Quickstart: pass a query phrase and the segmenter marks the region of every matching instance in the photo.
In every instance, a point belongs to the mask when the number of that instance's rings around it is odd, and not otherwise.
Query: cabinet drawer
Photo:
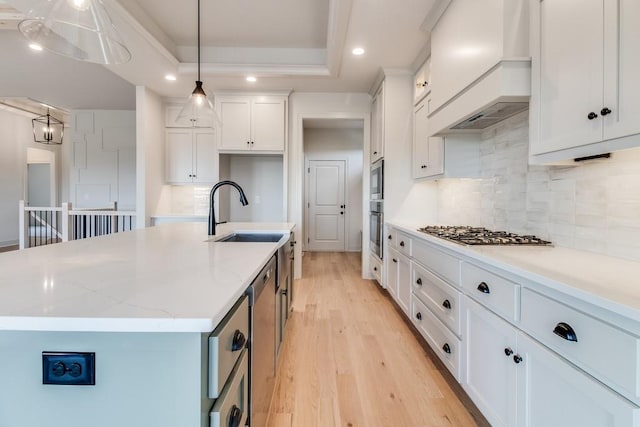
[[[248,297],[244,296],[225,317],[211,334],[208,341],[209,351],[208,397],[213,399],[218,398],[226,382],[229,375],[233,369],[244,348],[249,335],[249,304]]]
[[[463,288],[467,294],[496,313],[510,320],[516,321],[519,319],[520,303],[520,285],[510,281],[488,271],[471,264],[465,262],[462,266],[462,282]]]
[[[522,296],[522,329],[538,340],[581,368],[635,402],[640,403],[639,383],[640,343],[638,338],[595,318],[577,311],[565,305],[524,288]]]
[[[455,286],[460,286],[460,261],[456,258],[441,251],[425,243],[417,240],[413,242],[412,253],[415,260]]]
[[[461,293],[433,274],[412,261],[412,288],[414,296],[418,298],[427,307],[452,331],[460,337],[460,305]]]
[[[404,233],[397,232],[397,250],[404,255],[411,258],[412,252],[412,238]]]
[[[379,283],[383,282],[381,281],[382,273],[382,263],[380,259],[376,256],[374,254],[370,254],[370,264],[371,272],[375,279]]]
[[[244,426],[247,420],[249,407],[248,400],[249,395],[248,356],[248,350],[241,351],[241,355],[232,373],[227,386],[214,404],[210,412],[210,427]]]
[[[460,359],[461,342],[445,325],[436,318],[433,314],[421,301],[416,298],[412,298],[412,321],[434,351],[450,371],[457,381],[460,381]]]

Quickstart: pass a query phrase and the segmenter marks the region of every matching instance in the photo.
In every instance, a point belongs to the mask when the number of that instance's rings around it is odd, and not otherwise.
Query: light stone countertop
[[[467,246],[458,244],[417,231],[422,225],[410,224],[391,221],[387,223],[395,228],[426,241],[447,249],[461,255],[464,261],[483,263],[572,297],[579,299],[640,323],[640,263],[589,252],[566,248],[550,246]]]
[[[0,330],[60,331],[163,332],[208,332],[214,329],[278,248],[288,240],[288,233],[296,226],[292,223],[233,223],[218,225],[216,234],[221,237],[235,231],[252,230],[284,232],[286,236],[277,243],[252,243],[210,242],[206,223],[178,223],[159,226],[94,238],[0,254]]]

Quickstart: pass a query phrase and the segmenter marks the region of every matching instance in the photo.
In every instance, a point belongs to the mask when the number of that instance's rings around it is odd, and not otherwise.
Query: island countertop
[[[122,233],[0,254],[0,330],[40,331],[143,332],[209,332],[214,328],[243,293],[263,266],[288,237],[276,243],[250,243],[212,242],[205,223],[169,224]],[[240,230],[273,231],[287,233],[296,226],[292,223],[230,223],[218,225],[218,237]]]

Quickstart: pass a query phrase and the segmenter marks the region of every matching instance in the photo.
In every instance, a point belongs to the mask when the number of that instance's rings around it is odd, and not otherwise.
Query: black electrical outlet
[[[62,385],[95,385],[95,353],[65,352],[42,352],[43,384]]]

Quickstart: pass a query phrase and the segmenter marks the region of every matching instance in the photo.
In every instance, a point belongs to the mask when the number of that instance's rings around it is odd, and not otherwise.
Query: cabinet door
[[[389,249],[389,254],[386,258],[387,267],[386,269],[387,273],[387,277],[386,288],[393,298],[397,300],[399,276],[399,261],[400,255],[397,251],[393,249]]]
[[[385,121],[384,112],[384,83],[382,84],[375,97],[374,102],[372,105],[374,120],[372,117],[372,125],[373,127],[372,132],[374,136],[372,139],[371,150],[371,162],[374,162],[384,157],[384,119]]]
[[[179,128],[187,127],[192,127],[193,123],[189,119],[183,118],[182,120],[178,120],[177,118],[179,114],[182,109],[182,106],[172,105],[168,105],[165,109],[165,127],[181,127]]]
[[[397,301],[407,316],[410,316],[411,290],[411,280],[410,261],[408,257],[400,254],[398,257],[398,262],[397,264],[398,268]]]
[[[250,150],[251,134],[250,136],[251,116],[251,102],[250,97],[220,97],[216,101],[217,110],[219,113],[222,124],[218,133],[220,137],[219,142],[220,149],[235,150]]]
[[[637,425],[639,409],[629,402],[583,372],[578,370],[555,354],[523,333],[518,333],[518,353],[523,359],[518,365],[518,426],[525,427],[569,426],[592,427],[617,427]]]
[[[610,109],[611,113],[603,117],[604,125],[604,139],[612,139],[640,133],[640,101],[640,78],[640,55],[638,55],[638,41],[640,41],[640,3],[636,0],[606,0],[605,5],[605,33],[604,102],[603,107]]]
[[[193,136],[193,148],[194,152],[193,159],[194,166],[193,173],[194,177],[193,182],[200,183],[215,183],[218,179],[218,175],[216,166],[217,154],[215,139],[215,134],[213,129],[195,129]]]
[[[265,97],[258,97],[252,101],[251,116],[251,150],[278,151],[283,151],[285,142],[285,113],[286,109],[284,100]]]
[[[603,103],[603,5],[603,0],[546,0],[535,3],[539,13],[539,51],[532,54],[539,59],[539,63],[533,65],[539,67],[540,79],[537,105],[539,109],[538,137],[531,141],[531,154],[545,153],[594,143],[603,140],[603,123],[600,113]],[[589,119],[590,113],[597,114],[595,118]]]
[[[428,120],[427,115],[427,109],[426,102],[424,101],[416,106],[414,110],[413,124],[414,128],[413,139],[413,178],[421,178],[427,176],[427,168],[429,164],[429,140],[427,132],[427,124]]]
[[[466,364],[462,385],[465,390],[493,427],[504,426],[514,426],[516,421],[516,407],[517,365],[513,362],[517,341],[517,332],[515,328],[469,298],[464,296],[464,346],[466,355],[462,357]]]
[[[166,131],[166,181],[172,183],[191,183],[193,172],[193,160],[192,145],[193,133],[192,129],[171,129]]]

